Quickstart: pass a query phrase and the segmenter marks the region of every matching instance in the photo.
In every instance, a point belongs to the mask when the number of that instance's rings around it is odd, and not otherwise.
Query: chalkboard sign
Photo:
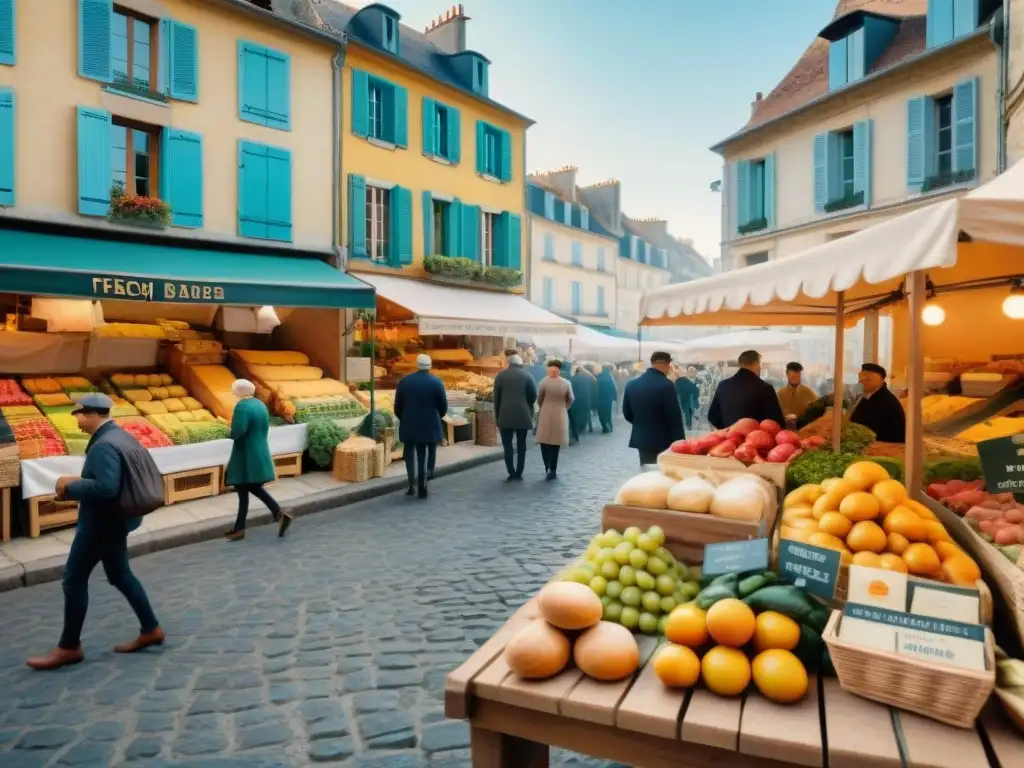
[[[834,599],[841,562],[841,553],[835,550],[813,546],[797,541],[782,539],[779,546],[779,557],[778,568],[780,576],[809,593],[825,599]]]
[[[988,440],[978,443],[977,450],[986,482],[986,488],[991,493],[1013,493],[1019,501],[1024,495],[1024,432],[1016,435]]]
[[[741,573],[758,570],[765,571],[769,565],[769,541],[765,538],[707,544],[704,551],[704,559],[701,569],[702,576],[716,577],[728,573]]]

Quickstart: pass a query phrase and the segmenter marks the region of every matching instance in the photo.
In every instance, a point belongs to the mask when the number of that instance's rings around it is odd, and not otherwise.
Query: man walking
[[[618,388],[612,373],[614,366],[609,363],[605,363],[597,377],[598,390],[596,404],[602,433],[609,433],[613,431],[612,411],[618,400]]]
[[[394,415],[399,419],[399,440],[403,443],[408,482],[407,496],[411,496],[418,492],[418,498],[427,498],[427,463],[430,444],[436,446],[443,438],[443,418],[447,413],[448,405],[443,383],[439,378],[431,374],[432,360],[427,354],[420,354],[417,359],[417,371],[402,378],[396,388],[394,403]]]
[[[688,366],[684,375],[679,376],[675,382],[676,390],[684,416],[686,429],[691,429],[693,416],[699,405],[699,390],[696,384],[696,367]]]
[[[127,478],[123,468],[145,449],[131,436],[108,418],[114,402],[105,395],[97,393],[84,396],[73,413],[81,430],[90,435],[81,477],[60,477],[56,484],[57,498],[79,501],[78,522],[63,574],[64,610],[63,630],[58,645],[48,655],[27,659],[28,666],[40,670],[49,670],[81,662],[84,658],[80,640],[88,605],[88,581],[93,570],[101,562],[108,581],[125,596],[139,620],[140,632],[136,639],[114,647],[116,653],[132,653],[164,642],[165,634],[156,617],[143,587],[130,569],[126,536],[141,525],[141,517],[125,520],[117,508],[117,502]]]
[[[720,382],[716,390],[709,408],[708,420],[717,430],[729,427],[741,418],[752,418],[758,421],[773,420],[781,426],[785,424],[782,409],[775,389],[768,383],[760,378],[761,372],[761,356],[757,351],[749,350],[742,353],[737,360],[741,368],[732,376]]]
[[[675,441],[684,438],[683,415],[674,385],[667,377],[671,364],[671,355],[665,352],[654,352],[651,357],[651,367],[644,373],[626,385],[622,403],[623,417],[633,426],[629,446],[638,450],[641,466],[656,463],[658,455],[667,449]]]
[[[500,431],[508,477],[508,481],[522,480],[526,457],[526,437],[534,422],[534,408],[537,398],[537,386],[532,377],[524,368],[523,361],[519,355],[510,355],[508,359],[508,367],[496,376],[493,389],[493,400],[496,423]],[[515,443],[515,463],[513,459],[513,439]]]

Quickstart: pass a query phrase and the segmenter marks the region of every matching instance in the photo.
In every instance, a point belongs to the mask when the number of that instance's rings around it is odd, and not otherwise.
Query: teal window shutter
[[[349,174],[348,207],[349,256],[355,258],[366,258],[367,254],[366,247],[366,185],[364,177],[356,174]]]
[[[598,248],[597,257],[597,269],[602,272],[606,271],[606,252],[604,247]]]
[[[548,277],[543,277],[543,307],[549,310],[553,309],[554,299],[554,283],[552,278]]]
[[[292,242],[292,165],[291,152],[284,149],[267,147],[267,239]]]
[[[848,60],[847,39],[843,38],[829,43],[829,68],[828,73],[829,85],[829,89],[832,90],[846,85],[848,81]]]
[[[411,190],[395,185],[390,191],[391,222],[389,262],[394,266],[412,264],[413,249],[412,238],[412,197]]]
[[[954,0],[953,7],[953,28],[952,37],[955,39],[966,35],[972,32],[977,28],[978,24],[979,0]]]
[[[396,146],[404,148],[408,147],[407,111],[408,94],[406,88],[394,83],[392,87],[392,101],[393,141]]]
[[[161,166],[161,197],[171,207],[172,224],[179,227],[200,228],[204,225],[203,206],[203,144],[201,135],[181,130],[168,128],[163,131]]]
[[[461,161],[461,113],[459,109],[454,107],[447,107],[448,113],[448,122],[447,126],[448,138],[448,160],[453,164],[459,164]]]
[[[16,61],[16,0],[0,0],[0,65],[14,65]]]
[[[589,212],[586,208],[580,207],[580,228],[589,231]]]
[[[573,207],[571,203],[565,202],[563,206],[563,223],[567,226],[571,226],[572,222],[572,215]]]
[[[505,212],[502,216],[502,231],[504,244],[503,263],[506,267],[517,270],[522,270],[522,245],[521,216],[510,212]]]
[[[862,79],[865,75],[865,37],[864,28],[862,27],[848,34],[847,41],[847,82],[855,82]]]
[[[581,313],[581,284],[577,281],[573,281],[571,285],[571,310],[572,314],[576,315]]]
[[[544,191],[544,216],[549,219],[554,220],[554,212],[555,194],[549,191]]]
[[[924,96],[907,100],[907,184],[908,188],[919,190],[923,184],[926,176],[927,160],[926,156],[927,146],[925,131],[926,113],[930,101]]]
[[[0,206],[13,206],[15,202],[15,178],[16,174],[15,161],[15,104],[14,91],[7,89],[0,89]]]
[[[872,162],[872,120],[857,121],[853,126],[854,186],[855,192],[862,192],[865,206],[870,207],[872,186],[871,180]]]
[[[78,0],[79,7],[78,22],[79,49],[78,54],[78,74],[86,78],[109,83],[113,78],[111,51],[111,33],[113,6],[112,0]]]
[[[267,49],[267,108],[266,123],[267,127],[291,131],[291,118],[290,57],[286,54]]]
[[[109,210],[112,181],[111,170],[111,148],[110,141],[111,113],[94,108],[78,107],[77,113],[78,129],[78,175],[79,213],[88,216],[106,216]]]
[[[486,151],[486,124],[482,121],[476,121],[476,171],[481,174],[486,173],[487,168]]]
[[[500,180],[504,182],[510,182],[512,179],[512,153],[511,136],[508,131],[500,131],[500,166]]]
[[[740,161],[735,164],[736,184],[736,200],[737,226],[743,226],[750,222],[750,164],[748,160]]]
[[[238,232],[240,236],[266,239],[268,236],[268,169],[267,146],[240,140],[238,144],[239,162],[238,204],[239,208]]]
[[[198,32],[195,27],[173,20],[169,24],[169,52],[170,70],[169,81],[171,98],[194,102],[198,102]]]
[[[544,234],[544,260],[553,261],[555,260],[554,245],[554,239],[552,234]]]
[[[582,246],[580,242],[575,240],[572,243],[571,252],[572,266],[582,266]]]
[[[597,315],[602,316],[606,315],[605,302],[605,290],[603,286],[597,286]]]
[[[241,120],[281,130],[291,130],[291,118],[290,57],[286,54],[241,40],[238,42],[239,60],[239,116]]]
[[[829,172],[828,163],[829,159],[828,146],[828,133],[816,134],[813,141],[813,199],[816,212],[820,213],[824,211],[824,206],[829,200]]]
[[[461,218],[462,245],[461,256],[474,260],[479,260],[479,225],[480,211],[477,206],[467,205],[462,205]]]
[[[926,48],[932,48],[950,42],[954,36],[954,0],[929,0],[928,4],[926,22]]]
[[[465,256],[462,252],[463,207],[461,201],[456,198],[447,207],[447,218],[445,224],[445,256]]]
[[[369,134],[369,76],[366,71],[358,70],[352,70],[352,103],[351,107],[352,117],[352,131],[354,135],[365,137]]]
[[[433,255],[434,234],[433,205],[432,195],[430,191],[422,191],[423,241],[424,246],[423,251],[424,257]]]
[[[953,90],[953,169],[958,172],[977,171],[977,109],[978,77],[956,83]]]
[[[775,205],[776,197],[775,191],[776,184],[775,161],[775,153],[769,153],[763,160],[763,212],[768,228],[771,229],[775,227],[776,217]],[[665,267],[667,263],[667,255],[664,262],[661,266]]]
[[[425,96],[422,100],[422,131],[423,153],[430,155],[435,155],[439,152],[435,142],[435,124],[437,105],[434,99]]]

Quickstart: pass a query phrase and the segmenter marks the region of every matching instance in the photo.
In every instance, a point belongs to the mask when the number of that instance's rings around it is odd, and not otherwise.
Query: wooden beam
[[[845,344],[845,292],[839,291],[837,295],[835,322],[835,352],[833,372],[834,376],[834,397],[832,430],[833,436],[833,449],[836,454],[840,452],[843,415],[842,404],[843,398],[844,382]]]
[[[906,486],[912,493],[921,487],[923,472],[923,425],[921,408],[924,386],[924,359],[922,314],[926,301],[926,275],[924,271],[916,271],[907,276],[907,284],[909,295],[909,334],[907,376],[908,383],[905,449],[905,478]]]

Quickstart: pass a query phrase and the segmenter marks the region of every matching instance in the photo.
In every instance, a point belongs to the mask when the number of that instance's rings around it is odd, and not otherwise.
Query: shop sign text
[[[210,302],[225,301],[225,292],[223,287],[187,282],[141,280],[126,278],[101,277],[92,277],[92,295],[108,298],[149,301]]]

